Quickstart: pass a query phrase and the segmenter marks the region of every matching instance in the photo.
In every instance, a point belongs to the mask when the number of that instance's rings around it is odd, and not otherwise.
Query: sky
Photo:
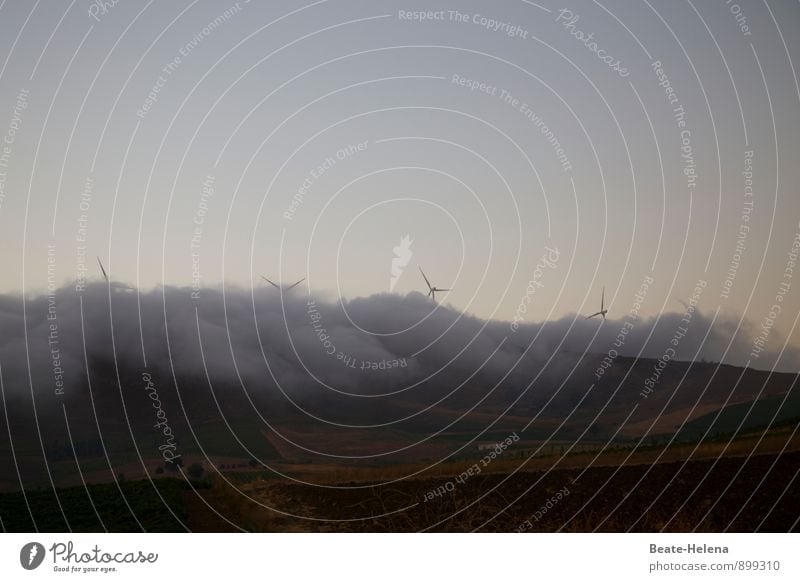
[[[800,341],[795,325],[800,308],[800,269],[792,261],[800,239],[800,91],[794,65],[800,63],[800,3],[794,2],[572,2],[415,2],[325,0],[314,2],[118,2],[114,5],[78,0],[68,3],[7,1],[0,8],[0,293],[33,296],[101,277],[94,258],[99,255],[113,280],[148,289],[172,285],[192,290],[222,286],[272,292],[260,276],[289,283],[306,278],[301,288],[332,299],[427,290],[419,267],[436,287],[453,288],[436,299],[480,318],[537,322],[598,311],[602,293],[610,316],[619,317],[635,309],[647,317],[696,305],[706,317],[750,325],[748,333],[761,334],[772,349]]]

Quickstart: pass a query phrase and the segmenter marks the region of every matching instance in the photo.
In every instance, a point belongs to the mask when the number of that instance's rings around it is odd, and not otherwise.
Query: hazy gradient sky
[[[482,317],[512,319],[546,246],[561,251],[556,266],[542,272],[526,321],[596,311],[603,285],[612,315],[626,314],[644,277],[654,277],[641,314],[681,310],[699,279],[708,281],[699,308],[760,323],[768,314],[782,283],[791,283],[769,341],[789,335],[800,307],[800,269],[785,279],[789,251],[800,228],[800,93],[793,65],[800,63],[800,5],[796,2],[539,2],[354,2],[120,2],[104,11],[86,0],[71,3],[6,1],[0,9],[0,131],[8,141],[0,191],[0,291],[36,293],[47,289],[48,245],[52,245],[57,283],[78,277],[85,245],[90,278],[98,277],[93,255],[101,255],[114,279],[150,287],[164,284],[192,286],[194,271],[204,284],[263,285],[258,275],[290,281],[306,276],[312,289],[350,298],[388,291],[394,246],[408,233],[412,256],[393,291],[425,290],[416,266],[422,266],[434,284],[455,289],[442,300]],[[417,9],[435,11],[441,19],[419,22],[401,16]],[[733,279],[729,274],[742,224],[748,227]],[[671,105],[655,66],[659,60],[677,101]],[[752,153],[752,197],[745,197],[746,154]],[[462,78],[487,84],[482,92],[453,81]],[[697,179],[684,174],[688,144]],[[617,70],[603,62],[593,48],[620,62]],[[530,117],[535,115],[553,132],[547,137]],[[683,107],[685,127],[679,127],[674,108]],[[747,200],[754,204],[746,222],[741,216]],[[292,207],[293,198],[305,183],[304,198]],[[82,197],[88,178],[94,186],[90,198]],[[730,297],[720,296],[728,276]],[[560,161],[553,140],[564,150]]]

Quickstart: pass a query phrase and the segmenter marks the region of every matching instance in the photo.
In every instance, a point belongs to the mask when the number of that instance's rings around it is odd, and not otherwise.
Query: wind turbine
[[[420,267],[418,267],[429,289],[428,296],[433,298],[434,303],[435,301],[435,292],[444,292],[452,290],[450,289],[441,289],[431,285],[428,279]]]
[[[106,282],[110,284],[109,278],[105,270],[99,257],[100,256],[97,256],[97,260],[101,271]]]
[[[124,284],[116,282],[112,282],[109,277],[98,255],[97,260],[99,267],[106,282],[111,288],[116,289],[131,290],[135,290],[134,287]]]
[[[279,285],[274,282],[263,276],[262,277],[265,281],[283,293],[287,292],[294,288],[305,280],[305,277],[289,286],[284,289]]]
[[[604,286],[603,288],[601,298],[601,310],[591,315],[586,317],[586,319],[589,319],[594,317],[598,315],[601,315],[604,320],[606,319],[606,315],[608,311],[604,306]]]

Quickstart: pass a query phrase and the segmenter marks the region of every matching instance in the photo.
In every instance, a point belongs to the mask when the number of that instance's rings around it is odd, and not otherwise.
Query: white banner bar
[[[425,580],[485,581],[540,580],[612,580],[616,582],[651,580],[800,580],[797,555],[798,537],[780,534],[323,534],[5,534],[0,537],[0,580],[78,579],[127,581],[166,580],[173,576],[196,576],[203,580],[265,579],[358,582]]]

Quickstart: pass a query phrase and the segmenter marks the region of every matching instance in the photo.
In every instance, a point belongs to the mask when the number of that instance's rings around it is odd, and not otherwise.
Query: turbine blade
[[[441,292],[449,291],[452,289],[441,289],[437,288],[436,291]]]
[[[280,290],[280,286],[273,282],[267,278],[263,276],[261,276],[266,282],[270,284],[274,287]]]
[[[432,289],[432,287],[428,279],[422,270],[420,266],[419,269],[429,289]]]
[[[601,312],[604,308],[604,286],[603,288],[601,298]]]
[[[100,268],[104,278],[107,283],[109,282],[109,279],[100,259],[98,255],[97,260]]]
[[[295,287],[301,283],[306,279],[304,278],[286,288],[286,291],[288,291]]]

